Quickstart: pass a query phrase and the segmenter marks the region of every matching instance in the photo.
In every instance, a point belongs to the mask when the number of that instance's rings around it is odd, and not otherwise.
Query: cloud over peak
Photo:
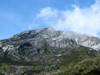
[[[75,5],[73,5],[71,6],[75,9],[71,10],[60,10],[49,7],[46,7],[41,10],[40,13],[37,14],[36,18],[37,20],[40,19],[48,26],[54,28],[56,30],[67,30],[79,32],[88,34],[97,35],[98,35],[99,32],[100,34],[100,1],[98,0],[96,0],[95,4],[94,4],[89,7],[85,8],[81,8]]]

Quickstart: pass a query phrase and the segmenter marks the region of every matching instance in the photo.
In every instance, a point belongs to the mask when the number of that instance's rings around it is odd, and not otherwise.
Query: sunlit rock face
[[[66,38],[70,38],[74,40],[77,44],[87,47],[93,48],[93,49],[98,51],[100,48],[100,38],[90,35],[83,34],[74,32],[64,32],[65,39]]]
[[[44,40],[50,45],[56,47],[60,47],[58,46],[62,47],[62,48],[67,46],[68,42],[67,41],[67,45],[65,40],[72,40],[78,44],[83,46],[90,47],[96,50],[99,50],[100,48],[100,38],[93,36],[84,34],[76,33],[78,32],[66,31],[56,31],[50,28],[43,28],[45,29],[40,29],[28,31],[25,31],[15,35],[10,39],[20,40],[22,39],[33,40],[34,40],[34,44],[37,45],[38,43],[39,42]],[[32,43],[33,43],[33,41],[29,41]]]
[[[100,51],[100,38],[94,36],[83,34],[78,33],[70,31],[56,31],[50,28],[45,28],[41,29],[27,31],[24,31],[15,35],[12,37],[8,39],[2,40],[0,42],[0,51],[2,51],[2,52],[15,60],[23,59],[29,61],[33,61],[31,60],[37,61],[38,59],[37,57],[36,59],[36,55],[38,58],[39,53],[41,55],[47,52],[50,53],[55,52],[59,57],[59,53],[60,55],[64,55],[60,53],[65,53],[64,52],[65,50],[71,48],[75,48],[73,47],[77,48],[81,46],[80,45],[87,47],[88,47],[95,50]],[[30,57],[34,57],[35,58],[32,58]]]

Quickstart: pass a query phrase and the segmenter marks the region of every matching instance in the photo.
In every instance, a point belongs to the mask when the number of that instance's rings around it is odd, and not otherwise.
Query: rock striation
[[[63,55],[60,53],[63,53],[66,49],[67,48],[71,48],[75,47],[76,48],[81,46],[81,45],[86,47],[90,47],[88,48],[98,51],[100,50],[100,38],[93,36],[84,34],[76,33],[78,32],[66,31],[56,31],[51,28],[42,28],[44,29],[40,29],[34,30],[26,31],[19,33],[8,39],[0,40],[0,51],[4,53],[4,55],[6,55],[10,57],[11,59],[18,60],[23,60],[21,59],[28,61],[35,61],[39,60],[38,57],[38,55],[41,55],[42,57],[42,54],[47,53],[56,53],[57,56]]]
[[[56,47],[58,47],[58,46],[62,47],[62,48],[67,46],[65,42],[62,41],[67,40],[69,39],[77,43],[78,44],[83,46],[92,48],[98,51],[100,48],[100,38],[90,35],[83,34],[75,32],[69,31],[56,31],[51,28],[43,28],[45,29],[40,29],[28,31],[25,31],[15,35],[10,39],[12,40],[16,40],[27,39],[29,42],[29,40],[33,40],[34,39],[35,44],[39,41],[40,41],[44,40],[48,42],[48,44],[49,44],[54,47],[55,47],[55,44],[56,44]],[[55,43],[53,42],[57,42]]]

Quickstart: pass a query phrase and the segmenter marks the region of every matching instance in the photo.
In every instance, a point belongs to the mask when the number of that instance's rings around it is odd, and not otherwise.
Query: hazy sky
[[[74,31],[89,34],[100,36],[100,0],[0,0],[0,39],[4,39],[12,37],[13,35],[18,33],[22,31],[29,30],[37,29],[42,28],[47,28],[49,27],[54,29],[57,30]]]

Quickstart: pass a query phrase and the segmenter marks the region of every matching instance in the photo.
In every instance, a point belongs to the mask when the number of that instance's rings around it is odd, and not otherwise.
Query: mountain
[[[97,63],[98,62],[100,62],[100,61],[96,60],[99,59],[100,41],[100,38],[93,36],[79,33],[70,31],[56,31],[50,28],[42,28],[44,29],[40,29],[34,30],[26,31],[19,33],[8,39],[0,40],[0,67],[1,65],[0,72],[2,74],[6,73],[4,74],[10,75],[11,73],[14,75],[32,75],[36,74],[38,75],[43,74],[52,75],[56,74],[57,75],[78,75],[79,72],[79,75],[86,72],[87,74],[88,75],[89,72],[92,73],[91,70],[95,69],[94,65],[98,69],[99,67]],[[82,65],[89,64],[92,62],[94,63],[90,65],[87,66],[90,68],[86,68],[88,67]],[[81,66],[83,66],[83,69],[82,68],[78,67]],[[92,65],[93,65],[92,69],[90,69]],[[11,71],[7,68],[9,68],[13,71]],[[94,73],[100,72],[96,70],[96,72]],[[98,61],[97,62],[93,62],[96,61]],[[81,69],[82,69],[82,71],[80,71]],[[74,68],[76,69],[72,69],[73,68]],[[75,70],[75,72],[73,71]],[[90,63],[87,63],[88,62]],[[83,64],[84,63],[86,64]],[[8,65],[10,66],[7,66]],[[51,72],[53,73],[50,73]]]

